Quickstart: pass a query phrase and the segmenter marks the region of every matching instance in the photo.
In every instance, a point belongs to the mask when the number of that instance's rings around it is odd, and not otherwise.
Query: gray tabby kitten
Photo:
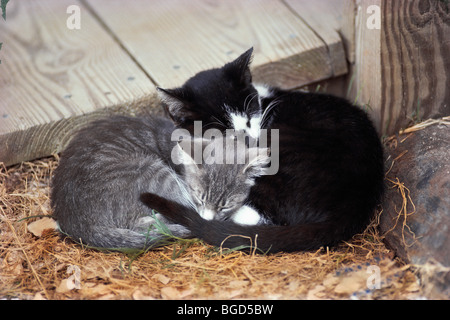
[[[264,165],[268,162],[269,157],[256,153],[243,165],[223,165],[209,162],[208,155],[201,164],[196,164],[190,153],[184,150],[189,147],[191,142],[187,141],[180,142],[172,141],[172,134],[175,128],[170,120],[158,117],[151,117],[143,119],[120,116],[110,118],[97,121],[78,132],[63,153],[52,182],[51,205],[60,229],[76,241],[94,247],[101,247],[111,249],[129,248],[142,249],[156,246],[164,238],[153,226],[152,210],[139,200],[141,194],[149,192],[194,209],[202,215],[211,214],[222,216],[238,213],[250,190],[255,178],[262,174]],[[168,223],[163,217],[159,216],[175,236],[182,238],[190,237],[190,231],[180,225]],[[212,141],[200,140],[202,152],[208,146],[217,151],[225,148],[229,141],[222,145],[220,139]]]

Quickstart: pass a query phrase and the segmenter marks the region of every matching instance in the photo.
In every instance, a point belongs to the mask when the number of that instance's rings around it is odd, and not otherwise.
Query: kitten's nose
[[[200,215],[203,219],[208,220],[213,220],[215,216],[215,212],[213,210],[206,208],[201,208],[199,212]]]

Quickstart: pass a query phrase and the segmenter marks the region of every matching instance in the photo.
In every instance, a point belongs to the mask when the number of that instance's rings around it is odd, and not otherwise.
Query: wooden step
[[[194,0],[162,0],[152,1],[150,6],[146,0],[129,1],[125,8],[122,0],[87,0],[99,17],[158,85],[165,87],[180,85],[194,74],[202,70],[219,66],[233,59],[252,46],[255,50],[253,63],[255,80],[287,88],[294,88],[299,86],[346,73],[347,69],[342,43],[337,33],[333,30],[326,30],[335,37],[329,40],[331,45],[337,44],[338,48],[331,56],[326,42],[290,8],[280,1],[268,0],[228,0],[216,1]],[[305,4],[304,8],[308,9],[309,5]]]
[[[67,8],[75,2],[71,0],[21,0],[9,2],[7,9],[7,20],[0,19],[0,36],[3,46],[0,55],[2,62],[0,66],[0,161],[8,165],[58,152],[67,142],[72,132],[88,121],[115,107],[124,106],[155,91],[154,85],[134,61],[115,41],[81,3],[81,30],[71,30],[66,27]]]
[[[6,22],[0,19],[0,40],[3,44],[0,54],[0,160],[8,165],[59,152],[67,143],[74,131],[87,122],[106,114],[119,112],[135,114],[139,112],[157,112],[161,110],[155,91],[155,85],[166,87],[178,86],[199,71],[209,68],[218,67],[231,60],[250,47],[254,47],[253,80],[287,88],[294,88],[344,74],[347,70],[344,46],[338,34],[333,28],[320,27],[309,19],[308,10],[317,15],[317,8],[308,1],[301,6],[292,1],[262,0],[223,0],[219,1],[197,0],[134,0],[125,2],[121,0],[22,0],[8,2]],[[66,23],[73,13],[67,13],[68,7],[74,4],[80,8],[80,29],[69,30]]]

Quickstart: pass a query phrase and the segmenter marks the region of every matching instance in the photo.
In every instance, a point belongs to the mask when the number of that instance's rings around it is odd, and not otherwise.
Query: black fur
[[[234,223],[230,220],[224,221],[215,220],[207,221],[200,217],[197,212],[191,209],[174,202],[150,193],[145,193],[141,195],[141,201],[146,204],[151,205],[157,212],[162,212],[165,217],[186,227],[192,232],[192,235],[203,240],[208,243],[217,247],[222,246],[227,248],[248,247],[258,248],[262,252],[267,252],[274,253],[282,251],[287,252],[315,250],[322,245],[333,245],[337,243],[336,240],[339,236],[339,230],[334,231],[334,223],[319,223],[300,225],[279,226],[273,225],[242,226]]]
[[[187,129],[193,134],[194,121],[202,120],[203,124],[203,129],[217,128],[223,130],[231,127],[230,119],[227,118],[223,108],[225,103],[236,111],[252,114],[260,110],[257,99],[250,99],[258,94],[254,87],[250,85],[252,78],[248,65],[251,61],[252,48],[234,61],[227,64],[223,67],[218,69],[213,69],[201,72],[194,77],[188,80],[181,88],[169,89],[157,88],[162,93],[166,101],[167,111],[177,126]]]
[[[272,104],[277,103],[262,123],[264,129],[279,129],[280,167],[276,175],[257,178],[246,204],[257,210],[271,224],[259,226],[240,226],[231,222],[204,221],[193,211],[160,198],[147,194],[140,197],[145,203],[170,219],[189,228],[195,236],[215,245],[220,245],[227,236],[238,234],[254,238],[258,233],[257,244],[262,250],[281,251],[314,250],[322,246],[332,246],[364,230],[369,222],[382,195],[384,171],[383,166],[383,152],[380,140],[372,123],[364,111],[345,100],[331,95],[299,92],[291,92],[271,87],[271,96],[261,100],[261,105],[256,98],[247,106],[249,98],[257,92],[252,84],[248,63],[252,52],[248,51],[235,61],[221,68],[202,72],[191,79],[182,87],[168,92],[174,100],[167,99],[169,110],[178,125],[190,129],[194,120],[203,120],[203,127],[225,129],[223,125],[218,125],[211,115],[222,120],[228,126],[226,111],[221,106],[225,103],[235,109],[256,112],[258,107],[264,110]],[[238,237],[227,240],[227,246],[236,246],[248,244],[248,240]],[[176,107],[169,105],[175,101]]]

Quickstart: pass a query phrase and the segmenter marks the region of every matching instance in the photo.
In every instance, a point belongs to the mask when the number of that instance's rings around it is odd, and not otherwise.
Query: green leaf
[[[5,21],[6,19],[6,6],[9,1],[10,0],[1,0],[0,6],[2,10],[2,16]]]

